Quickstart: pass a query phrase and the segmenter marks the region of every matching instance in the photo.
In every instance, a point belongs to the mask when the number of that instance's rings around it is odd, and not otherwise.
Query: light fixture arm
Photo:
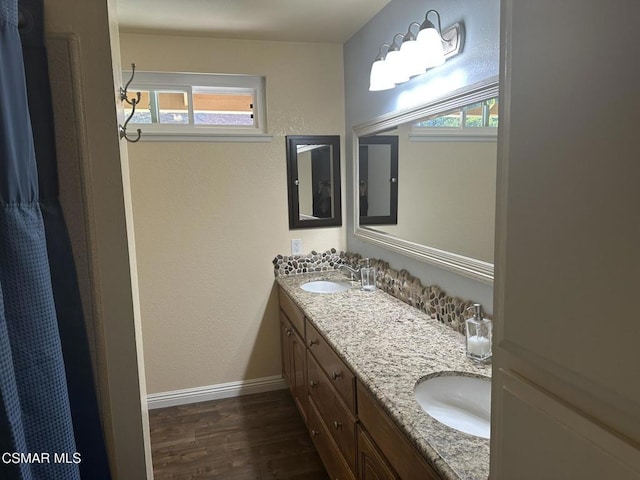
[[[428,20],[428,15],[432,12],[436,14],[437,20],[437,29],[441,39],[445,40],[442,36],[441,19],[438,11],[431,9],[426,12],[425,16],[425,20],[423,23],[420,28],[426,28],[430,25],[434,26],[434,24]]]
[[[389,44],[388,44],[384,43],[386,44],[381,45],[379,49],[376,57],[374,61],[374,62],[380,60],[384,60],[385,57],[390,48]],[[383,47],[384,49],[386,46],[387,51],[383,54],[382,51]]]
[[[420,29],[421,24],[418,22],[413,22],[409,25],[407,33],[404,36],[403,42],[406,41],[411,41],[416,39],[416,35],[412,31],[411,33],[411,29],[414,25],[418,27],[418,32]]]
[[[402,39],[399,44],[398,42],[397,44],[396,39],[399,35],[402,38],[404,38],[404,34],[400,33],[398,33],[394,35],[391,46],[389,48],[387,54],[390,50],[391,51],[399,50],[401,46],[402,42]]]

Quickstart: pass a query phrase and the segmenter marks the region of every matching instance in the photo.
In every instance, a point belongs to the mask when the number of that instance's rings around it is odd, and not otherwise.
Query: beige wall
[[[491,263],[494,255],[497,141],[427,141],[413,141],[409,139],[410,126],[404,125],[399,131],[399,153],[398,224],[394,226],[372,226],[377,230],[381,230],[413,242]]]
[[[139,70],[253,74],[266,76],[268,133],[274,136],[270,143],[140,142],[129,146],[130,166],[148,392],[155,393],[280,374],[278,314],[271,260],[279,253],[288,254],[291,238],[302,238],[305,251],[345,247],[345,227],[289,231],[287,209],[285,134],[344,134],[344,110],[342,45],[230,40],[191,37],[120,34],[123,65],[135,61]]]
[[[495,184],[497,149],[496,142],[411,142],[401,135],[401,160],[399,166],[399,180],[404,188],[399,188],[399,213],[398,224],[408,231],[398,232],[400,237],[414,240],[418,243],[492,263],[494,254],[495,208]]]
[[[120,81],[114,82],[114,71],[119,73],[119,53],[114,0],[90,0],[83,2],[68,0],[45,0],[46,34],[71,34],[79,48],[72,57],[79,61],[53,64],[51,68],[70,69],[73,77],[81,80],[74,83],[72,94],[76,117],[65,116],[68,112],[54,111],[57,120],[56,131],[60,149],[78,151],[80,163],[74,171],[64,160],[61,164],[62,187],[75,182],[80,190],[77,203],[65,203],[65,215],[72,220],[72,227],[84,226],[83,238],[74,235],[74,227],[70,231],[76,258],[83,257],[84,275],[81,269],[79,278],[84,295],[92,307],[87,316],[89,332],[97,363],[97,379],[101,411],[113,479],[151,478],[151,461],[146,404],[141,397],[146,397],[141,358],[140,328],[136,288],[135,256],[130,219],[131,208],[126,189],[127,165],[127,151],[124,143],[118,141],[118,117],[122,112],[117,93]],[[74,182],[69,182],[68,175],[78,175]],[[62,192],[63,199],[69,197],[69,192]],[[77,125],[69,124],[76,119]]]
[[[640,3],[634,0],[616,2],[617,8],[602,16],[602,2],[595,0],[552,1],[508,0],[501,4],[501,50],[500,133],[498,166],[495,307],[492,391],[491,479],[640,479],[640,383],[638,379],[638,292],[640,268],[638,206],[640,202],[640,145],[637,131],[640,94],[637,83],[640,65],[635,59],[640,32],[635,26],[640,12]],[[596,29],[601,33],[597,37],[583,34]],[[628,32],[620,43],[619,32]]]

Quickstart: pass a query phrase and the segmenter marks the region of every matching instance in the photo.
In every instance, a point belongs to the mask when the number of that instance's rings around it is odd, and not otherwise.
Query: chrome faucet
[[[353,268],[346,264],[340,264],[336,267],[339,269],[344,269],[348,270],[351,274],[351,275],[352,280],[355,276],[356,279],[360,279],[360,271]]]

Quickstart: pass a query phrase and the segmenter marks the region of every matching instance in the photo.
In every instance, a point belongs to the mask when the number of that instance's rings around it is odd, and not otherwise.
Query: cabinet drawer
[[[304,314],[295,304],[287,294],[280,287],[279,292],[279,302],[281,310],[283,311],[293,326],[304,340],[305,337],[304,320]]]
[[[344,404],[331,384],[330,380],[322,370],[312,355],[308,354],[307,358],[308,374],[308,391],[323,420],[325,425],[353,471],[356,471],[356,420]]]
[[[355,477],[349,467],[322,421],[320,415],[312,401],[310,404],[308,421],[309,429],[314,444],[322,460],[331,480],[355,480]]]
[[[358,381],[357,390],[358,414],[360,421],[389,463],[402,480],[441,480],[441,478],[416,450],[403,433],[380,406],[370,392]]]
[[[355,413],[355,377],[351,371],[311,323],[307,321],[307,345],[310,351],[326,374],[331,381],[331,383],[345,403],[347,407],[350,411]]]

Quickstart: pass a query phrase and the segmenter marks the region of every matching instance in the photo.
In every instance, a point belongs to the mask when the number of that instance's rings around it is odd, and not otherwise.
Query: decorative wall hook
[[[134,78],[135,74],[135,70],[136,66],[135,63],[131,63],[131,70],[132,68],[131,76],[127,83],[126,83],[124,87],[120,86],[120,97],[121,101],[124,101],[131,105],[135,103],[139,103],[141,93],[139,92],[136,93],[137,98],[135,99],[129,100],[128,95],[128,88]]]
[[[127,131],[127,126],[135,112],[135,107],[135,103],[131,105],[133,105],[134,107],[131,113],[123,125],[119,125],[119,139],[125,139],[131,143],[135,143],[139,141],[141,137],[141,129],[137,128],[137,137],[134,139],[129,138]]]
[[[137,138],[133,139],[129,138],[127,132],[127,126],[135,114],[136,107],[139,103],[141,98],[141,92],[136,92],[136,96],[133,98],[129,98],[128,93],[128,88],[132,81],[135,75],[135,63],[131,63],[132,70],[131,77],[124,87],[120,87],[120,99],[130,105],[131,105],[131,112],[124,123],[124,125],[119,125],[119,139],[125,139],[129,142],[134,143],[139,141],[141,137],[141,129],[137,129]]]

